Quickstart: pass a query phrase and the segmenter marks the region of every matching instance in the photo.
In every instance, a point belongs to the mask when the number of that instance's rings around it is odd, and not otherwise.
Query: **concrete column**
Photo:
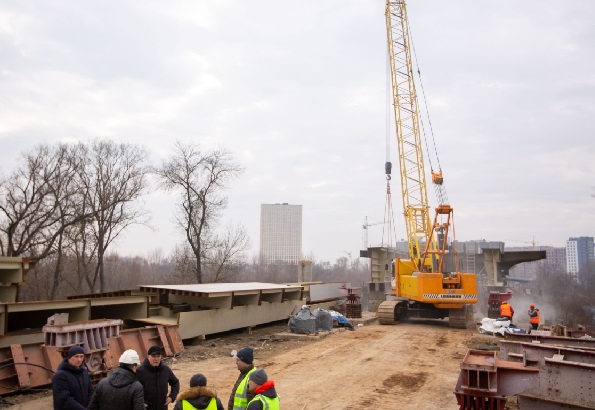
[[[300,260],[297,266],[298,266],[298,283],[311,282],[312,282],[312,261],[308,259],[303,259],[301,260]]]
[[[484,261],[484,265],[487,277],[488,286],[503,286],[504,283],[498,279],[498,264],[501,258],[501,253],[499,249],[483,249]]]

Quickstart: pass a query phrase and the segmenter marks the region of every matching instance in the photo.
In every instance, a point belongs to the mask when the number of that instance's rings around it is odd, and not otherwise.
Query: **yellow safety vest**
[[[248,386],[249,376],[251,372],[258,370],[254,367],[248,372],[238,386],[235,392],[234,399],[234,403],[233,410],[245,410],[248,404],[247,396],[248,390]]]
[[[182,410],[198,410],[193,405],[186,400],[182,400]],[[216,399],[212,398],[209,404],[205,410],[217,410],[217,406]]]
[[[249,404],[258,400],[260,400],[263,404],[263,410],[280,410],[280,397],[278,394],[276,398],[272,398],[259,394],[255,396],[253,400],[251,400]]]

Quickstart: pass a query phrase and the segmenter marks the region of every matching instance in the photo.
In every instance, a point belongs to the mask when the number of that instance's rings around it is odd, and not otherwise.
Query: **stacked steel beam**
[[[508,397],[517,395],[519,409],[540,410],[561,409],[595,409],[595,339],[533,335],[507,335],[507,340],[502,340],[499,355],[495,352],[469,350],[461,366],[461,371],[455,392],[460,409],[504,409]]]

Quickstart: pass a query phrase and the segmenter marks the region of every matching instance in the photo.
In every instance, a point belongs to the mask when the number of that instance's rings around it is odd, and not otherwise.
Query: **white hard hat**
[[[140,361],[138,353],[134,350],[132,349],[128,349],[121,355],[119,359],[119,363],[128,364],[136,364],[136,365],[140,364]]]

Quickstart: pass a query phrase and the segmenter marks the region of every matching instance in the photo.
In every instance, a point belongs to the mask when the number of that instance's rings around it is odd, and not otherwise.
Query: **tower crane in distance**
[[[386,222],[384,221],[369,222],[367,216],[366,216],[362,225],[362,242],[363,248],[364,250],[368,248],[368,227],[381,224],[386,224]]]
[[[477,303],[477,287],[475,274],[459,272],[454,234],[454,214],[446,195],[442,170],[431,170],[432,180],[439,203],[435,210],[434,220],[430,219],[420,121],[412,60],[412,48],[405,0],[392,1],[387,0],[385,10],[388,50],[390,63],[392,99],[396,130],[401,188],[409,257],[408,259],[396,258],[393,262],[392,300],[383,301],[378,308],[379,324],[394,324],[405,318],[426,318],[443,319],[448,317],[450,327],[466,327],[472,318],[471,305]],[[388,161],[385,167],[389,179],[391,166]]]

